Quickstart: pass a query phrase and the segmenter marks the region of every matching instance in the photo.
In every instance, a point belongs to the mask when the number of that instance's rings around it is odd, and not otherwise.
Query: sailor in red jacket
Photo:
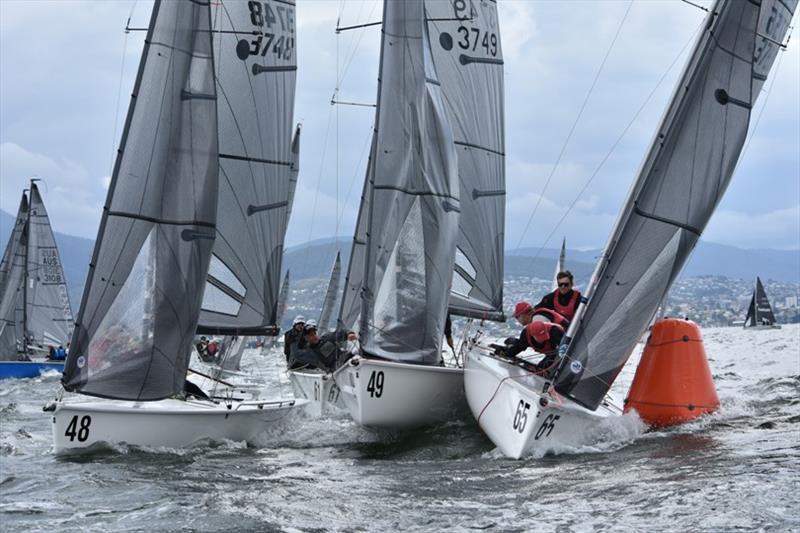
[[[545,354],[545,356],[536,366],[540,369],[546,369],[552,366],[558,355],[558,348],[564,333],[564,329],[561,325],[539,320],[535,320],[527,324],[517,339],[505,349],[504,355],[508,357],[515,357],[520,353],[524,352],[527,348],[532,348],[537,352]]]
[[[581,293],[573,288],[573,276],[571,272],[567,271],[562,271],[557,274],[557,282],[558,286],[555,291],[544,296],[540,302],[534,307],[550,309],[561,315],[572,322],[581,298]]]

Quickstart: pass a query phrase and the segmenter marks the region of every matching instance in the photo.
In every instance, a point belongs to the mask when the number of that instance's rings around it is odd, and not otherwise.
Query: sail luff
[[[556,390],[592,410],[598,406],[635,346],[700,236],[729,182],[746,137],[752,106],[757,98],[755,68],[756,41],[762,38],[770,11],[774,9],[792,11],[797,1],[751,3],[720,0],[714,6],[686,67],[663,120],[594,273],[587,292],[590,303],[581,304],[562,347],[568,357],[563,357],[556,379]],[[771,26],[772,39],[779,43],[782,39],[791,17],[791,12]],[[768,71],[778,49],[773,43],[762,42],[770,59],[762,62]]]
[[[24,307],[24,300],[21,295],[24,282],[24,271],[26,266],[24,249],[27,245],[28,200],[25,192],[23,192],[13,228],[0,265],[0,360],[16,360],[22,337],[20,310]]]

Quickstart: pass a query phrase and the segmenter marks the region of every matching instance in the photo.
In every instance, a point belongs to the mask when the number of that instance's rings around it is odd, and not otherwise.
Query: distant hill
[[[790,251],[766,249],[748,250],[709,242],[701,241],[696,248],[681,276],[682,279],[712,275],[734,279],[751,280],[757,275],[766,281],[771,280],[800,283],[800,251]],[[343,272],[347,270],[352,237],[339,237],[314,240],[307,243],[286,248],[283,269],[289,268],[294,281],[309,279],[327,279],[337,248],[342,251]],[[79,304],[93,247],[93,240],[55,232],[64,268],[72,305],[76,311]],[[506,250],[505,273],[507,277],[522,277],[527,276],[548,280],[553,276],[558,249],[552,248],[540,249],[533,247]],[[577,284],[583,286],[587,283],[599,255],[599,250],[567,250],[567,267],[575,274]],[[0,210],[0,245],[5,246],[13,224],[13,216]]]

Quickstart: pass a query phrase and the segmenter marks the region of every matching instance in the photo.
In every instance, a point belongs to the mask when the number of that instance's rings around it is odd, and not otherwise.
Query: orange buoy
[[[690,421],[704,414],[715,411],[719,406],[719,400],[707,360],[699,328],[694,322],[678,319],[664,319],[656,322],[653,326],[625,403],[624,411],[636,410],[641,418],[651,425],[663,427]]]

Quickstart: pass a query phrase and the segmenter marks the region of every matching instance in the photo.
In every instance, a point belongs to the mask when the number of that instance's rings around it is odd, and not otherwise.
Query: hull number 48
[[[77,439],[80,443],[88,440],[91,421],[91,416],[87,415],[79,418],[77,415],[73,416],[68,425],[65,432],[65,436],[68,437],[71,442]]]

